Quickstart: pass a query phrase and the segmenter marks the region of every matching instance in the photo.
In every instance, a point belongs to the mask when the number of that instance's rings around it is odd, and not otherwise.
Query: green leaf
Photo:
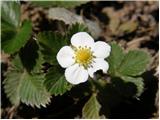
[[[138,23],[134,21],[128,21],[126,22],[121,25],[120,24],[119,31],[123,32],[128,33],[134,32],[137,28],[138,27]]]
[[[140,75],[146,70],[147,66],[148,65],[150,60],[150,56],[145,52],[138,50],[134,50],[127,52],[129,53],[124,54],[122,48],[114,43],[112,43],[111,46],[111,53],[109,57],[108,56],[107,60],[109,64],[109,72],[111,75],[112,76],[118,76],[116,77],[125,76],[135,76]]]
[[[16,1],[4,1],[2,2],[1,11],[1,16],[2,24],[5,24],[7,26],[13,27],[15,28],[19,26],[20,22],[20,2]]]
[[[58,64],[56,57],[56,56],[58,52],[63,46],[67,45],[66,40],[66,38],[62,35],[60,33],[56,33],[49,31],[51,32],[43,32],[38,34],[37,38],[39,42],[40,46],[40,49],[44,58],[45,61],[49,63],[54,65]]]
[[[148,59],[150,59],[148,54],[145,52],[138,50],[131,50],[133,51],[129,51],[125,56],[120,66],[119,67],[119,73],[125,76],[134,76],[141,75],[146,69],[147,65],[148,65],[150,60]]]
[[[82,112],[82,117],[85,119],[100,119],[99,113],[101,106],[97,100],[96,95],[97,94],[93,94],[88,101],[84,106]]]
[[[43,84],[44,80],[44,76],[40,74],[29,75],[29,74],[23,73],[22,75],[24,74],[24,78],[23,76],[21,76],[22,80],[21,85],[20,92],[19,94],[22,102],[28,105],[35,106],[39,108],[40,108],[41,104],[44,107],[46,107],[46,103],[47,105],[50,101],[50,95],[46,90]]]
[[[59,95],[61,95],[68,91],[72,88],[72,85],[66,81],[65,76],[64,78],[64,73],[61,71],[63,71],[60,67],[56,66],[53,66],[53,67],[49,69],[48,73],[46,75],[46,79],[44,83],[46,87],[50,93],[56,96]]]
[[[85,3],[88,1],[63,1],[59,0],[61,1],[32,1],[32,4],[37,6],[48,7],[62,7],[69,8],[73,8],[77,6],[81,6],[80,5]]]
[[[30,74],[25,71],[22,66],[22,63],[19,57],[20,56],[16,56],[14,60],[13,61],[12,66],[8,71],[6,74],[6,77],[3,83],[4,85],[5,92],[7,95],[12,104],[17,105],[21,102],[20,101],[28,105],[35,106],[39,108],[41,107],[39,106],[44,106],[44,107],[49,103],[50,99],[50,95],[45,88],[45,87],[43,84],[45,77],[44,79],[44,75],[36,73],[34,74]]]
[[[17,105],[20,103],[20,99],[19,92],[21,81],[18,79],[21,79],[20,74],[16,71],[11,71],[6,73],[6,77],[3,83],[4,85],[4,89],[7,96],[12,104]]]
[[[88,30],[87,26],[83,25],[85,24],[76,23],[72,25],[71,25],[68,30],[66,34],[68,39],[70,39],[68,41],[70,45],[70,40],[73,34],[77,33],[78,32],[88,32]]]
[[[136,97],[138,97],[143,93],[144,89],[144,85],[143,78],[139,77],[134,78],[132,77],[124,76],[120,77],[126,82],[130,82],[134,84],[136,87],[137,89],[135,98]]]
[[[110,55],[107,59],[107,60],[109,64],[109,72],[113,77],[115,75],[118,68],[122,61],[124,57],[124,54],[122,48],[115,43],[111,43],[111,51]]]
[[[2,50],[4,50],[4,52],[11,54],[16,52],[27,43],[27,42],[30,37],[32,31],[31,22],[27,21],[25,21],[22,26],[22,27],[16,29],[14,34],[15,35],[11,34],[13,36],[8,38],[7,36],[5,39],[5,36],[7,35],[3,36],[3,31],[2,34],[2,39],[3,37],[2,42]],[[6,35],[8,33],[9,32],[5,33]]]
[[[133,83],[136,87],[137,89],[135,97],[136,95],[136,97],[140,96],[143,91],[144,86],[143,79],[140,77],[135,77],[139,75],[140,75],[146,70],[147,66],[148,65],[150,60],[150,56],[145,52],[138,50],[134,50],[127,52],[129,53],[124,54],[122,48],[117,45],[114,43],[111,44],[112,51],[111,49],[111,54],[108,59],[109,67],[109,73],[110,73],[112,77],[120,77],[124,82],[128,82]],[[134,92],[133,88],[130,88],[133,90],[129,90]],[[125,86],[124,88],[126,88]],[[120,91],[122,91],[121,89]],[[129,94],[129,92],[127,93]],[[130,93],[132,94],[131,92]]]
[[[43,62],[43,58],[42,60],[41,55],[39,51],[39,47],[35,40],[32,40],[28,42],[25,46],[25,47],[22,48],[19,53],[23,66],[28,72],[34,71],[36,69],[37,72],[41,70]],[[37,65],[38,64],[40,65]]]
[[[23,47],[29,38],[31,34],[32,29],[31,22],[27,21],[26,21],[20,26],[21,25],[20,20],[20,2],[14,1],[3,1],[2,3],[2,7],[1,11],[2,15],[1,19],[2,23],[2,50],[7,53],[12,54],[16,52],[22,47]]]

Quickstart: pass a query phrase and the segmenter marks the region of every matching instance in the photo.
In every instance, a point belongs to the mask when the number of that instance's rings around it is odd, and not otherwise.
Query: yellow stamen
[[[75,50],[75,61],[80,65],[84,66],[84,68],[88,68],[91,63],[92,63],[94,56],[93,55],[93,51],[92,53],[91,48],[87,48],[86,46],[84,47],[80,47]]]

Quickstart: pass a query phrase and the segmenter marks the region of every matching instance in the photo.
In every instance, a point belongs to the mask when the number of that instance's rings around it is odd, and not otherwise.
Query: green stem
[[[98,90],[95,85],[95,80],[91,78],[89,80],[91,87],[91,89],[93,93],[97,93],[98,91]]]

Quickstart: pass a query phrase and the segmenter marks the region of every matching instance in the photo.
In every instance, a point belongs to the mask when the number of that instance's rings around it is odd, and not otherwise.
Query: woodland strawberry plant
[[[89,84],[86,92],[89,97],[82,110],[82,118],[101,118],[103,114],[103,104],[113,104],[109,101],[103,102],[108,97],[112,96],[112,93],[109,93],[108,87],[111,86],[119,92],[124,98],[132,97],[137,98],[144,92],[144,86],[143,79],[141,76],[146,70],[150,60],[150,56],[146,52],[139,50],[126,51],[115,42],[109,43],[98,41],[92,37],[93,35],[91,30],[89,30],[85,24],[76,23],[68,26],[68,28],[63,32],[43,31],[36,34],[32,31],[32,24],[30,20],[22,21],[20,19],[21,14],[20,9],[20,2],[7,2],[3,1],[1,8],[1,52],[3,52],[10,55],[10,60],[8,70],[4,73],[5,77],[3,84],[6,96],[14,106],[18,106],[21,102],[29,106],[41,108],[42,107],[47,107],[50,103],[52,97],[61,96],[68,93],[78,86],[84,85],[85,83]],[[50,5],[33,2],[34,5],[43,5],[48,7],[55,6],[65,7],[65,4],[48,4]],[[68,3],[66,8],[71,7]],[[116,99],[121,99],[120,96]],[[102,72],[96,72],[100,70]],[[105,94],[107,88],[108,90]]]

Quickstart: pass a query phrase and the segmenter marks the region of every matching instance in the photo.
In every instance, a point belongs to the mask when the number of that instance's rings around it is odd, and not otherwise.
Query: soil
[[[133,49],[140,49],[145,51],[151,55],[152,60],[147,70],[143,75],[145,86],[145,90],[139,99],[132,98],[127,101],[122,102],[110,109],[109,116],[107,113],[107,118],[158,118],[159,108],[159,97],[158,93],[159,73],[159,20],[159,6],[158,1],[140,1],[133,2],[135,1],[126,2],[128,1],[106,1],[100,2],[93,1],[82,5],[70,10],[86,18],[91,20],[95,20],[100,26],[102,30],[101,34],[97,40],[100,40],[108,42],[114,41],[123,47],[127,51]],[[19,107],[12,107],[4,92],[2,84],[2,91],[1,96],[2,100],[1,103],[1,117],[4,118],[80,118],[81,114],[81,110],[84,104],[88,100],[87,96],[81,99],[76,103],[70,96],[70,93],[65,94],[62,96],[58,96],[53,98],[47,108],[42,108],[40,109],[31,107],[21,103]],[[29,2],[21,2],[21,9],[22,15],[21,20],[30,19],[33,24],[33,35],[41,31],[50,30],[54,31],[59,30],[59,25],[58,27],[57,21],[49,21],[46,15],[47,8],[37,7],[32,6]],[[120,34],[116,34],[111,30],[110,25],[111,18],[109,14],[115,15],[121,24],[130,21],[135,21],[139,24],[135,31],[129,33],[121,32]],[[2,65],[2,83],[4,79],[3,72],[6,71],[7,65],[5,64],[8,60],[6,55],[2,55],[4,62]]]

